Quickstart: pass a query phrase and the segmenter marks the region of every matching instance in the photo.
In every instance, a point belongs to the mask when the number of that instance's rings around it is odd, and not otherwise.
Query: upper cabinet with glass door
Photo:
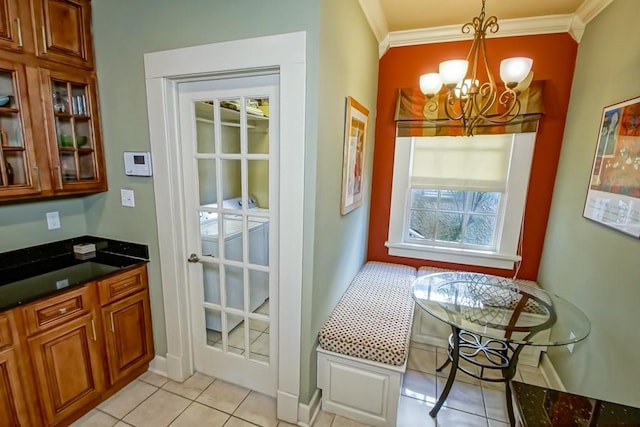
[[[83,76],[49,70],[41,70],[41,76],[48,94],[45,111],[48,126],[46,131],[53,173],[54,191],[59,192],[78,190],[106,190],[105,168],[100,135],[99,117],[97,113],[97,100],[95,96],[95,79]]]
[[[100,128],[96,79],[91,30],[91,0],[0,0],[0,58],[4,61],[0,67],[0,102],[7,95],[7,103],[0,107],[0,137],[2,141],[0,153],[0,201],[64,195],[88,194],[107,190],[107,186]]]
[[[30,116],[27,103],[21,102],[26,93],[26,77],[24,66],[7,61],[0,60],[0,198],[23,195],[36,194],[41,191],[40,178],[40,172],[36,163],[30,129],[25,123],[30,123]]]

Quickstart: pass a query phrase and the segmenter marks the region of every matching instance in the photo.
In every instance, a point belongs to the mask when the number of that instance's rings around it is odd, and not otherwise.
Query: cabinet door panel
[[[28,409],[26,405],[27,400],[20,376],[20,370],[17,357],[14,350],[7,350],[0,353],[0,415],[0,427],[12,427],[30,424],[28,417]]]
[[[93,57],[91,49],[91,28],[90,5],[85,0],[33,0],[34,13],[37,24],[36,32],[37,46],[37,55],[42,58],[87,68],[93,68]]]
[[[105,333],[110,379],[112,385],[132,371],[151,360],[154,354],[151,330],[151,321],[148,292],[144,291],[102,308],[103,318],[103,323],[106,329]]]
[[[29,105],[26,101],[27,87],[27,79],[24,65],[14,62],[0,59],[0,199],[6,199],[17,196],[35,194],[41,191],[39,171],[36,163],[35,152],[31,132],[31,119]]]
[[[0,48],[14,50],[20,52],[24,50],[24,41],[23,36],[28,36],[27,28],[22,28],[29,23],[28,16],[22,13],[21,7],[26,10],[26,2],[21,4],[18,0],[0,0]]]
[[[47,420],[51,424],[58,422],[90,402],[99,397],[104,388],[104,384],[101,361],[101,357],[95,334],[95,326],[91,315],[86,315],[65,325],[28,339],[29,346],[36,373],[37,387]]]

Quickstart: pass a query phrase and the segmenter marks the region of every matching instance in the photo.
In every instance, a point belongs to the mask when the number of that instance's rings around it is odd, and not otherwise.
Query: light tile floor
[[[197,373],[182,383],[176,383],[154,373],[147,372],[76,422],[73,427],[133,426],[140,427],[187,427],[191,426],[234,427],[283,427],[292,425],[276,419],[276,404],[275,399],[235,385]],[[449,397],[434,420],[428,414],[445,384],[447,372],[435,373],[436,368],[446,359],[446,350],[412,342],[409,356],[408,369],[404,377],[399,405],[397,427],[508,427],[504,391],[504,385],[478,381],[463,373],[459,373]],[[313,427],[362,427],[363,424],[335,415],[321,411]],[[547,386],[546,381],[538,369],[522,365],[513,379],[536,385]]]

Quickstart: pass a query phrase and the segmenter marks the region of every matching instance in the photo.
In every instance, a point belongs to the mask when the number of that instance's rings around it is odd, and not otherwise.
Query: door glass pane
[[[78,148],[83,148],[87,149],[92,148],[94,144],[91,137],[90,126],[90,121],[86,119],[77,119],[75,122],[75,129],[76,143]]]
[[[249,154],[269,154],[269,102],[268,98],[253,98],[247,100],[248,138],[248,145],[247,149]]]
[[[0,107],[9,108],[16,108],[16,103],[14,87],[14,76],[15,72],[12,70],[0,70],[0,96],[3,98],[0,98]]]
[[[208,308],[205,308],[206,339],[207,345],[216,347],[221,348],[222,337],[221,330],[221,314],[220,310]]]
[[[260,335],[251,341],[249,358],[253,360],[268,363],[270,354],[269,305],[268,298],[254,310],[250,321],[251,329]]]
[[[268,208],[269,194],[269,160],[248,160],[247,164],[248,180],[248,186],[250,194],[254,196],[257,202],[257,205],[262,208]]]
[[[10,113],[0,112],[0,144],[4,147],[10,147],[21,148],[25,146],[22,138],[22,127],[20,117],[18,113]]]
[[[269,220],[263,217],[249,216],[248,221],[249,234],[248,243],[248,247],[249,263],[260,265],[267,266],[269,262],[269,249],[268,234]]]
[[[243,268],[232,266],[225,266],[225,275],[226,307],[240,310],[244,310],[244,283]]]
[[[222,152],[229,154],[241,154],[241,139],[240,116],[240,99],[232,99],[230,100],[224,100],[220,102],[220,107],[222,143]]]
[[[6,185],[27,185],[27,176],[25,168],[25,162],[24,151],[4,151],[5,167],[7,178]]]
[[[91,180],[96,179],[94,163],[94,154],[92,150],[87,152],[80,152],[78,153],[80,173],[80,180]]]
[[[217,201],[216,188],[217,190],[216,181],[216,163],[215,159],[197,159],[198,169],[198,174],[199,196],[200,204],[205,206],[215,204]]]
[[[71,112],[69,104],[68,95],[68,90],[67,83],[62,81],[52,80],[52,93],[54,113],[67,114]]]
[[[242,196],[241,195],[241,160],[225,159],[221,161],[221,175],[222,199],[225,200]]]
[[[254,312],[262,307],[268,301],[269,295],[268,281],[269,279],[267,272],[249,269],[249,285],[250,311]]]
[[[89,116],[86,93],[86,85],[71,84],[71,96],[70,101],[71,109],[71,113],[76,116]]]
[[[56,135],[57,133],[58,146],[64,148],[71,148],[74,146],[73,141],[73,133],[71,119],[68,117],[62,117],[56,116]]]
[[[221,304],[220,295],[220,268],[218,264],[212,263],[202,263],[203,269],[204,302],[219,305]],[[218,322],[217,327],[219,331],[220,325]],[[207,323],[207,327],[209,327],[209,323]]]
[[[241,215],[228,214],[222,215],[223,221],[224,253],[224,259],[242,262],[244,258],[243,255],[243,236],[242,230],[243,224]]]
[[[227,339],[228,352],[239,354],[243,354],[245,347],[245,334],[249,331],[244,329],[244,316],[234,315],[236,314],[226,313],[227,320],[228,340]]]
[[[60,151],[60,158],[61,172],[63,181],[74,181],[78,179],[77,174],[75,161],[75,157],[72,149],[71,151]]]
[[[211,154],[216,152],[215,145],[215,131],[213,109],[213,101],[200,101],[195,103],[196,119],[196,127],[197,149],[197,153],[207,153]]]

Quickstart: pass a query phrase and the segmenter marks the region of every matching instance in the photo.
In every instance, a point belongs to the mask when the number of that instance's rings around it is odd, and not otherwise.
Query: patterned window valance
[[[398,97],[395,115],[395,120],[397,124],[397,136],[403,137],[422,136],[456,136],[465,134],[459,122],[453,121],[446,117],[444,110],[444,103],[447,95],[443,93],[434,96],[433,101],[437,103],[437,107],[434,112],[429,108],[425,108],[427,101],[426,96],[417,88],[403,88],[398,90]],[[544,81],[533,81],[529,87],[518,96],[521,106],[519,115],[510,123],[503,125],[488,124],[479,126],[474,130],[474,134],[495,134],[533,132],[537,130],[538,122],[543,112],[543,95]]]

